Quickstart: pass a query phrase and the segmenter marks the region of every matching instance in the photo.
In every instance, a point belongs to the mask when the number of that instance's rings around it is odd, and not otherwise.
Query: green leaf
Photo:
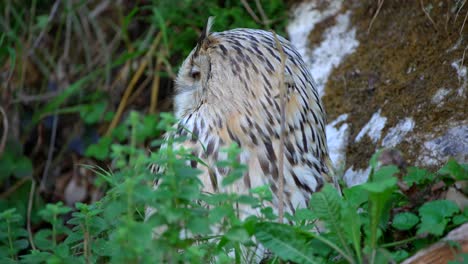
[[[13,156],[8,152],[5,152],[1,158],[0,159],[0,171],[3,173],[0,173],[0,182],[3,182],[3,180],[8,178],[12,173],[15,165]]]
[[[440,174],[445,175],[449,175],[455,179],[456,180],[468,180],[468,171],[465,167],[461,165],[454,159],[450,159],[445,166],[441,168],[438,172]]]
[[[297,263],[318,263],[312,255],[312,250],[307,247],[305,238],[299,235],[293,227],[287,225],[275,223],[259,223],[256,227],[256,233],[255,235],[258,241],[272,252],[285,261],[291,261]]]
[[[434,201],[428,202],[421,206],[419,210],[419,214],[421,217],[421,223],[417,232],[419,235],[426,232],[433,235],[440,236],[444,233],[446,225],[449,221],[449,217],[453,216],[455,213],[459,212],[459,208],[453,201],[447,200],[438,200]]]
[[[409,212],[406,212],[402,213],[396,214],[393,220],[392,226],[397,229],[400,230],[408,230],[415,226],[419,221],[419,217],[414,214]]]
[[[397,180],[393,175],[399,171],[397,167],[393,165],[389,166],[385,166],[381,168],[372,175],[372,181],[361,185],[361,188],[373,193],[381,193],[386,191],[390,189],[396,188]]]
[[[377,246],[377,241],[382,233],[379,227],[379,225],[382,220],[382,216],[386,216],[390,209],[388,205],[389,200],[393,191],[397,186],[397,178],[393,176],[398,170],[396,166],[393,165],[389,166],[384,166],[370,176],[371,181],[360,186],[364,189],[368,191],[369,197],[369,228],[365,231],[370,244],[368,246],[373,250],[375,250]]]
[[[187,225],[187,227],[192,233],[197,234],[209,234],[211,230],[210,229],[209,219],[205,217],[194,217],[196,218],[189,219]]]
[[[356,254],[361,260],[361,228],[362,224],[358,212],[357,213],[358,208],[353,206],[347,201],[343,206],[341,210],[342,218],[342,226],[345,232],[347,240],[352,242]]]
[[[410,167],[409,166],[407,175],[403,177],[403,179],[410,188],[413,184],[421,184],[426,182],[430,182],[434,179],[434,175],[432,174],[428,171],[427,170],[415,167]]]
[[[109,137],[104,137],[99,140],[97,144],[93,144],[88,147],[85,152],[85,156],[89,157],[93,157],[99,160],[102,160],[106,159],[109,155],[110,146],[113,140]]]
[[[21,156],[15,163],[15,167],[14,165],[13,174],[16,176],[14,177],[21,178],[26,177],[32,175],[33,170],[33,166],[31,160],[28,158],[24,156]]]
[[[225,237],[231,241],[237,242],[244,243],[250,240],[250,237],[247,231],[242,227],[233,227],[235,228],[231,228],[224,236]]]
[[[51,249],[55,248],[54,247],[52,243],[52,230],[48,229],[42,229],[38,231],[34,236],[35,245],[40,249],[46,250]]]
[[[391,253],[393,260],[399,262],[397,263],[401,262],[406,259],[410,256],[408,252],[404,250],[398,250],[396,251]]]
[[[343,207],[343,202],[336,189],[330,184],[326,184],[320,192],[316,192],[311,196],[310,205],[312,207],[312,211],[317,215],[317,217],[325,223],[331,233],[336,235],[340,243],[341,247],[345,249],[348,255],[350,251],[346,240],[344,234],[343,226],[340,209]]]
[[[88,124],[92,124],[96,123],[100,120],[104,113],[107,107],[107,101],[100,101],[102,102],[97,102],[90,104],[84,106],[80,112],[80,115],[84,122]]]
[[[454,216],[452,220],[455,225],[460,225],[468,222],[468,207],[465,207],[462,214]]]
[[[356,185],[349,188],[343,189],[343,193],[346,200],[350,205],[356,208],[360,207],[362,204],[368,201],[368,193],[360,186],[362,185]]]

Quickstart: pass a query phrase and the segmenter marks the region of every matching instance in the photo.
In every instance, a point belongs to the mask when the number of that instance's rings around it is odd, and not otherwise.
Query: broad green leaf
[[[361,185],[356,185],[349,188],[345,188],[343,191],[344,196],[347,202],[352,206],[356,208],[360,206],[364,203],[368,201],[368,193],[363,189]]]
[[[415,167],[410,167],[409,166],[407,175],[403,177],[403,179],[407,184],[410,188],[413,184],[420,184],[431,181],[434,179],[434,175],[432,174],[428,171],[427,170]]]
[[[453,223],[456,225],[460,225],[468,222],[468,207],[465,207],[462,214],[457,215],[453,217]]]
[[[449,175],[455,179],[456,180],[468,180],[468,171],[465,167],[461,165],[454,159],[450,159],[445,166],[441,168],[438,172],[438,173],[443,175],[445,174]]]
[[[438,236],[442,235],[444,233],[446,226],[449,221],[449,218],[459,211],[458,207],[453,201],[445,200],[437,200],[435,201],[428,202],[421,206],[419,210],[419,214],[421,217],[421,223],[417,232],[419,235],[426,232]]]
[[[414,214],[409,212],[406,212],[402,213],[396,214],[391,225],[395,228],[399,230],[408,230],[415,226],[419,221],[419,217]]]
[[[361,185],[361,188],[373,193],[380,193],[390,189],[396,188],[397,178],[392,176],[399,171],[397,167],[393,165],[390,166],[385,166],[376,171],[371,176],[372,181]]]
[[[360,217],[357,212],[358,208],[352,205],[347,201],[343,206],[341,210],[342,218],[342,227],[345,232],[347,240],[352,242],[356,254],[361,260],[361,227],[362,223],[361,222]]]
[[[292,261],[296,263],[318,263],[312,255],[312,250],[306,246],[306,240],[296,232],[294,228],[287,225],[275,223],[258,223],[256,229],[256,233],[255,235],[258,241],[272,252],[285,261]]]
[[[224,236],[231,241],[237,242],[244,243],[250,240],[250,237],[247,231],[242,227],[235,227],[228,230]]]
[[[209,234],[211,230],[210,231],[210,226],[209,219],[205,217],[195,217],[191,219],[188,219],[187,228],[194,234]]]

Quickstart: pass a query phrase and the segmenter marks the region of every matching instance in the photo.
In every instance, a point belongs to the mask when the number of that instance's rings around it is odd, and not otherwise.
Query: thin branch
[[[437,31],[437,27],[435,23],[428,12],[427,11],[425,7],[424,8],[424,4],[423,0],[420,0],[420,2],[421,8],[428,19],[429,19],[433,26],[436,31]]]
[[[459,7],[456,13],[454,21],[455,23],[457,19],[459,15],[459,14],[463,8],[466,2],[466,0],[464,0],[460,6]]]
[[[47,158],[42,177],[40,185],[40,190],[45,192],[46,188],[46,183],[48,178],[50,165],[52,161],[56,138],[57,133],[58,121],[59,117],[57,113],[57,111],[53,116],[52,133],[51,133],[49,146]]]
[[[372,18],[367,31],[367,34],[369,34],[373,24],[376,18],[380,12],[381,9],[385,0],[378,0],[378,7],[373,17]]]
[[[468,11],[467,11],[465,16],[464,19],[463,23],[460,30],[459,34],[462,36],[462,33],[466,22],[468,17]]]
[[[32,231],[31,226],[31,215],[33,202],[34,198],[36,183],[36,182],[33,177],[31,180],[32,180],[31,187],[29,195],[27,213],[27,224],[28,238],[32,248],[35,250],[37,249],[34,243]]]
[[[48,24],[52,21],[56,14],[58,10],[59,5],[61,1],[60,0],[56,0],[54,4],[48,17],[48,20],[42,31],[40,33],[38,37],[35,41],[33,45],[30,50],[29,55],[32,55],[37,47],[38,47],[47,29]]]
[[[263,23],[251,8],[249,4],[248,4],[246,0],[241,0],[241,2],[246,10],[253,19],[256,22],[260,24],[264,24]]]
[[[278,199],[279,201],[278,206],[278,210],[279,222],[282,223],[284,215],[284,166],[285,128],[285,119],[286,97],[285,76],[285,70],[286,56],[283,50],[283,48],[275,32],[272,31],[276,43],[276,47],[279,53],[280,53],[281,63],[280,81],[279,85],[280,93],[280,112],[281,117],[280,122],[280,144],[278,161],[279,171],[279,190]]]
[[[259,12],[263,22],[263,25],[267,27],[268,28],[270,28],[271,21],[267,16],[260,2],[260,0],[255,0],[256,6]]]
[[[3,122],[3,130],[2,137],[0,141],[0,157],[2,156],[4,151],[8,134],[9,125],[8,120],[8,118],[4,109],[1,105],[0,107],[0,112],[2,116]]]
[[[0,194],[0,199],[5,199],[9,197],[12,194],[20,187],[30,179],[26,177],[25,178],[21,178],[21,179],[15,182],[16,183],[7,189],[7,190]]]
[[[57,96],[62,92],[56,91],[50,91],[52,92],[44,93],[45,94],[32,95],[26,94],[22,92],[18,92],[17,97],[11,102],[14,103],[22,103],[26,104],[34,102],[38,102],[47,101]]]

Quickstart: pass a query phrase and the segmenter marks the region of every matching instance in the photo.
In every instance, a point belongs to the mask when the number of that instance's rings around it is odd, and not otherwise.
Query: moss
[[[450,63],[461,58],[468,41],[460,36],[459,32],[463,21],[459,18],[454,22],[455,14],[447,11],[449,7],[445,1],[425,1],[426,6],[431,6],[430,15],[435,22],[436,30],[421,8],[418,1],[386,1],[375,21],[369,35],[367,31],[377,4],[374,0],[361,3],[357,1],[346,1],[345,9],[352,9],[352,23],[357,29],[357,37],[360,43],[355,53],[351,54],[332,73],[326,86],[326,94],[323,99],[330,121],[344,113],[349,113],[349,121],[351,125],[350,135],[351,143],[347,150],[347,166],[353,165],[357,168],[367,167],[367,162],[374,151],[373,144],[367,139],[353,145],[354,139],[361,129],[369,120],[373,113],[380,109],[387,120],[383,135],[403,118],[410,117],[415,121],[414,133],[422,133],[433,132],[437,135],[442,132],[435,132],[433,128],[451,121],[465,121],[464,109],[466,105],[465,98],[456,95],[456,91],[460,85],[455,71]],[[404,152],[410,162],[415,162],[420,145],[413,142],[403,142],[397,147]],[[430,101],[440,87],[452,90],[445,100],[443,106],[436,106]],[[317,33],[325,30],[319,26],[312,33],[311,38],[317,38]],[[448,51],[461,38],[461,43],[458,48]],[[463,34],[467,37],[468,26],[465,26]],[[459,14],[466,14],[468,7],[465,7]],[[330,23],[324,23],[323,27]]]

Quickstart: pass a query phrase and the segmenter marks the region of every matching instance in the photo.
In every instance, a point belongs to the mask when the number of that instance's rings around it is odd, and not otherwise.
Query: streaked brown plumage
[[[237,29],[216,33],[209,33],[209,25],[200,38],[196,47],[185,60],[177,76],[175,101],[176,115],[180,121],[179,125],[191,131],[195,136],[181,144],[186,148],[193,149],[193,153],[202,159],[209,165],[208,169],[195,162],[191,162],[192,166],[202,170],[200,177],[206,192],[224,191],[228,192],[247,193],[249,189],[268,184],[274,195],[273,207],[278,207],[278,189],[280,142],[280,87],[287,89],[285,112],[284,185],[284,211],[293,213],[297,207],[306,207],[311,194],[321,188],[325,182],[333,182],[325,134],[325,113],[312,78],[299,54],[285,38],[278,37],[287,58],[284,69],[281,66],[280,53],[277,48],[273,34],[267,31],[250,29]],[[227,170],[216,166],[216,161],[226,159],[226,154],[219,150],[235,141],[242,149],[239,159],[249,167],[243,178],[227,188],[221,187],[222,178],[228,174]],[[178,133],[182,135],[188,133],[181,128]],[[283,70],[285,83],[280,85]],[[252,213],[247,207],[244,215]]]

